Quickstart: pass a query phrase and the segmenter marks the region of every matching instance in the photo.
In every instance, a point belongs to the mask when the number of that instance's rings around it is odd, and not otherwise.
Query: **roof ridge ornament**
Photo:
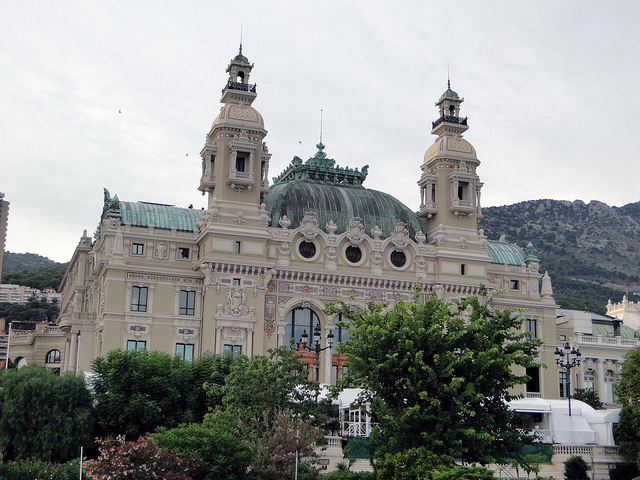
[[[363,166],[361,170],[335,165],[335,160],[328,158],[326,152],[324,152],[325,146],[322,142],[316,145],[318,151],[304,163],[300,157],[294,156],[289,166],[278,176],[273,178],[273,184],[281,183],[296,180],[314,181],[318,183],[333,184],[348,186],[361,187],[368,174],[368,165]]]

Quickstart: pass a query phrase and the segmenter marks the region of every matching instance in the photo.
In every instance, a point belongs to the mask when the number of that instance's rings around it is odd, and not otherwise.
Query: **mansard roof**
[[[175,227],[179,231],[191,232],[195,230],[198,221],[202,213],[200,210],[189,208],[183,208],[170,205],[145,202],[126,202],[120,201],[116,195],[111,199],[108,189],[104,189],[104,205],[101,220],[108,218],[118,218],[122,224],[130,224],[136,227],[147,227],[150,225],[157,229],[165,229],[169,230]]]

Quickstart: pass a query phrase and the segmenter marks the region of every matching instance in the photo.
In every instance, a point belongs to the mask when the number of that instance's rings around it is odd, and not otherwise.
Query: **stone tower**
[[[420,187],[421,201],[419,214],[427,221],[427,234],[429,238],[455,237],[476,238],[477,222],[481,218],[480,193],[482,185],[475,171],[480,163],[477,158],[475,148],[461,136],[468,129],[467,118],[460,116],[460,107],[464,99],[451,89],[449,81],[447,89],[435,104],[439,110],[439,118],[432,123],[432,133],[438,137],[425,153],[421,177],[418,183]]]

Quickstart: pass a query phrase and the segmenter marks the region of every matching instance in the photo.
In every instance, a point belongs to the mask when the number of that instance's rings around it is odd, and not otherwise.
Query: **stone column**
[[[69,359],[68,370],[76,373],[77,367],[77,355],[78,349],[77,351],[78,337],[78,331],[72,331],[71,336],[69,354]]]
[[[604,361],[601,359],[597,359],[596,369],[597,379],[597,390],[598,396],[603,403],[608,402],[607,393],[605,389],[604,378]]]

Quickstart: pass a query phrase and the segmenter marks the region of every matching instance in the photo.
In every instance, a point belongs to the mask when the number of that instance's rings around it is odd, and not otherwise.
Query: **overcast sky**
[[[324,110],[324,141],[327,155],[342,166],[370,166],[366,186],[391,193],[416,211],[419,207],[418,181],[423,154],[433,142],[430,123],[438,117],[434,103],[446,88],[448,64],[452,89],[465,99],[460,114],[469,118],[465,136],[478,150],[483,207],[544,198],[606,202],[610,206],[640,201],[637,140],[640,123],[640,1],[614,1],[345,1],[97,1],[3,1],[0,19],[0,190],[11,203],[6,249],[13,252],[34,252],[61,262],[69,260],[85,228],[92,235],[102,212],[104,186],[125,201],[149,201],[201,208],[206,201],[197,190],[201,167],[200,152],[211,123],[219,111],[220,92],[227,79],[225,68],[237,52],[243,26],[243,52],[255,66],[250,81],[259,85],[255,106],[265,118],[272,176],[279,174],[296,154],[305,160],[314,154],[320,133],[320,109]]]

